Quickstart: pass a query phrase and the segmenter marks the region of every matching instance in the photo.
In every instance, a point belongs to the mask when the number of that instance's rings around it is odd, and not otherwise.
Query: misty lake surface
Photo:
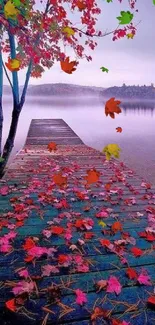
[[[105,116],[104,109],[105,100],[101,98],[90,98],[86,97],[82,98],[76,97],[77,98],[66,97],[62,98],[52,97],[28,97],[21,113],[14,147],[10,161],[15,155],[24,145],[30,124],[31,119],[58,118],[62,118],[75,132],[82,139],[85,144],[101,151],[108,144],[113,143],[117,143],[122,150],[120,160],[124,162],[132,169],[149,182],[155,185],[155,102],[137,101],[122,102],[120,106],[122,110],[122,114],[116,114],[115,120]],[[12,105],[11,99],[4,97],[3,101],[4,117],[3,143],[7,136],[9,129],[11,117]],[[121,133],[117,133],[115,128],[120,126],[124,131]]]

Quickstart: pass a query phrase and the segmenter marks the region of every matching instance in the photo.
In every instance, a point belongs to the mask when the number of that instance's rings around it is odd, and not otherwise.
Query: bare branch
[[[109,32],[105,32],[105,33],[101,35],[95,34],[92,35],[77,28],[74,28],[74,30],[76,30],[83,34],[87,35],[85,36],[94,37],[104,37],[109,35],[113,33],[118,29],[120,25],[118,25],[116,29],[112,31]]]
[[[9,77],[9,76],[7,72],[7,70],[4,64],[3,59],[2,60],[2,65],[5,72],[7,78],[9,82],[12,89],[13,94],[14,93],[13,86]]]

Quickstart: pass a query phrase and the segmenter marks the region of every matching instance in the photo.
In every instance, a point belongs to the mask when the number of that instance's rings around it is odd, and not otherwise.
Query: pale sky
[[[41,79],[30,78],[30,84],[61,83],[69,83],[83,85],[98,86],[102,87],[121,86],[123,82],[127,85],[145,85],[143,84],[149,85],[155,81],[155,7],[152,0],[137,0],[137,7],[140,12],[136,13],[134,21],[136,24],[141,21],[137,28],[137,33],[134,39],[132,40],[126,38],[116,41],[112,41],[112,34],[103,38],[96,38],[98,45],[94,51],[87,49],[86,54],[92,56],[92,62],[89,62],[85,59],[80,61],[76,71],[72,75],[68,75],[60,69],[60,63],[56,62],[52,68],[44,73]],[[117,27],[118,21],[116,18],[122,10],[129,10],[128,0],[123,0],[121,5],[118,0],[113,0],[113,3],[106,3],[105,0],[97,0],[102,11],[101,15],[98,18],[98,29],[102,30],[103,32],[112,30]],[[24,79],[26,70],[24,69],[19,73],[20,85],[24,84]],[[103,73],[100,69],[101,65],[109,69],[109,73]],[[71,52],[69,49],[65,52],[70,56]],[[4,77],[4,84],[8,84],[7,79]],[[77,17],[75,13],[75,21],[77,21]],[[71,59],[76,58],[71,56]]]

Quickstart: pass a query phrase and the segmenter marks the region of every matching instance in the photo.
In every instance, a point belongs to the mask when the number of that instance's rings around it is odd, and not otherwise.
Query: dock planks
[[[0,324],[72,324],[77,325],[100,324],[125,325],[129,323],[139,325],[155,325],[155,311],[153,306],[147,303],[149,296],[154,296],[155,270],[154,231],[155,209],[155,187],[147,188],[146,183],[125,165],[117,160],[106,161],[102,153],[85,145],[81,140],[62,119],[43,120],[32,120],[24,148],[18,154],[10,165],[0,185],[1,196],[0,201],[0,298]],[[108,282],[100,290],[96,282],[101,280],[110,281],[111,277],[115,277],[121,285],[120,292],[108,292]],[[87,171],[94,168],[100,173],[99,181],[87,187],[85,178]],[[66,187],[56,185],[52,177],[61,171],[66,180]],[[86,299],[85,303],[81,305],[76,300],[78,293],[78,289],[82,290]],[[52,141],[56,142],[58,150],[51,152],[47,151],[47,144]],[[134,269],[138,277],[130,278],[126,275],[129,268]],[[140,249],[140,256],[136,257],[132,251],[133,247]],[[6,307],[6,301],[13,301],[13,311]],[[138,281],[140,274],[144,280],[145,284]],[[105,184],[111,183],[110,190],[105,188]],[[21,273],[25,268],[28,273]],[[145,231],[149,225],[149,233]],[[25,290],[22,294],[21,285]]]

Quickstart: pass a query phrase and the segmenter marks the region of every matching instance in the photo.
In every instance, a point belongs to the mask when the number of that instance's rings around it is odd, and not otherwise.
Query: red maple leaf
[[[64,228],[60,226],[52,226],[51,229],[52,234],[60,235],[61,234],[64,232]]]
[[[140,248],[134,247],[132,248],[131,249],[132,254],[133,253],[135,257],[140,257],[143,253],[143,252]]]
[[[60,61],[61,69],[65,72],[69,74],[73,74],[71,73],[76,70],[75,66],[77,66],[78,62],[76,61],[70,61],[69,63],[69,57],[67,57],[64,61]]]
[[[94,235],[94,233],[90,232],[88,232],[84,234],[85,239],[91,239]]]
[[[147,301],[149,303],[155,306],[155,295],[154,297],[153,295],[149,297]]]
[[[50,152],[52,151],[56,151],[57,150],[57,146],[55,142],[51,142],[47,145],[49,146],[47,147]]]
[[[110,115],[110,117],[114,119],[115,117],[115,113],[117,113],[117,114],[121,113],[121,110],[119,106],[118,105],[122,102],[118,100],[115,100],[114,96],[113,98],[111,98],[106,102],[105,107],[105,114],[106,116]]]
[[[104,246],[108,247],[110,245],[110,241],[107,239],[101,239],[100,242],[102,246]]]
[[[5,304],[8,309],[14,312],[16,311],[16,309],[15,298],[12,299],[7,301],[6,300]]]
[[[114,233],[119,232],[117,231],[122,231],[122,224],[118,221],[117,221],[113,223],[111,228]]]
[[[64,255],[65,254],[60,254],[58,257],[58,263],[61,264],[65,264],[63,263],[68,262],[68,256]]]
[[[34,247],[35,245],[35,241],[34,243],[33,239],[29,238],[27,238],[24,245],[23,244],[23,249],[26,250],[28,250]]]
[[[138,276],[136,272],[133,268],[128,268],[126,272],[126,273],[130,279],[137,279]]]

